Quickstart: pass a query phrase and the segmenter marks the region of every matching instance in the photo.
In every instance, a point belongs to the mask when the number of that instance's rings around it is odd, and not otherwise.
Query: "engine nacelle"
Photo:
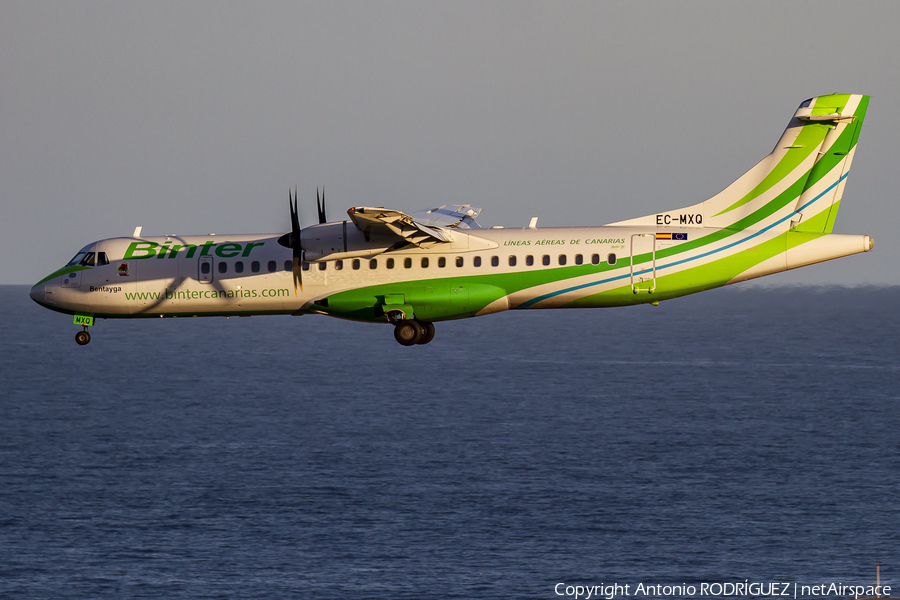
[[[312,225],[301,230],[301,246],[304,251],[304,257],[307,262],[314,262],[354,258],[365,258],[380,254],[391,248],[397,238],[390,239],[373,235],[367,236],[357,228],[353,221],[344,221]]]

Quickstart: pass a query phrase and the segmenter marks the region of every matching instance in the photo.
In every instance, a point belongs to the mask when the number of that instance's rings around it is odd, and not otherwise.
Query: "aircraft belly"
[[[357,320],[385,322],[387,311],[402,310],[407,318],[415,318],[422,321],[435,321],[455,319],[508,309],[505,290],[494,285],[470,282],[463,278],[442,279],[392,283],[342,291],[327,296],[327,306],[320,311],[333,316]],[[410,309],[413,315],[405,314]]]

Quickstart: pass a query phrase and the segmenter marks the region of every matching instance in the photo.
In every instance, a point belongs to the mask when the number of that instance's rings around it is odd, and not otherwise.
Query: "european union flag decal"
[[[683,241],[687,241],[688,237],[688,233],[673,233],[671,239],[674,240]]]

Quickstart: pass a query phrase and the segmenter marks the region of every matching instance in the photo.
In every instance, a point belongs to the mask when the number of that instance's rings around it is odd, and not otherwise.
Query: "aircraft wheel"
[[[75,337],[77,344],[82,345],[86,345],[91,341],[91,337],[88,331],[78,331]]]
[[[434,338],[435,334],[435,327],[433,323],[429,322],[419,322],[424,332],[421,338],[417,342],[417,344],[426,344],[430,342]]]
[[[405,346],[411,346],[416,344],[423,336],[423,328],[417,322],[410,320],[399,321],[395,327],[394,336],[397,342]]]

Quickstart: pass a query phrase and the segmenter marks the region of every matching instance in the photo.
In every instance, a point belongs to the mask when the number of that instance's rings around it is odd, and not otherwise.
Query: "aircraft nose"
[[[37,284],[31,288],[30,295],[31,299],[38,303],[43,303],[45,298],[44,288],[44,284]]]

